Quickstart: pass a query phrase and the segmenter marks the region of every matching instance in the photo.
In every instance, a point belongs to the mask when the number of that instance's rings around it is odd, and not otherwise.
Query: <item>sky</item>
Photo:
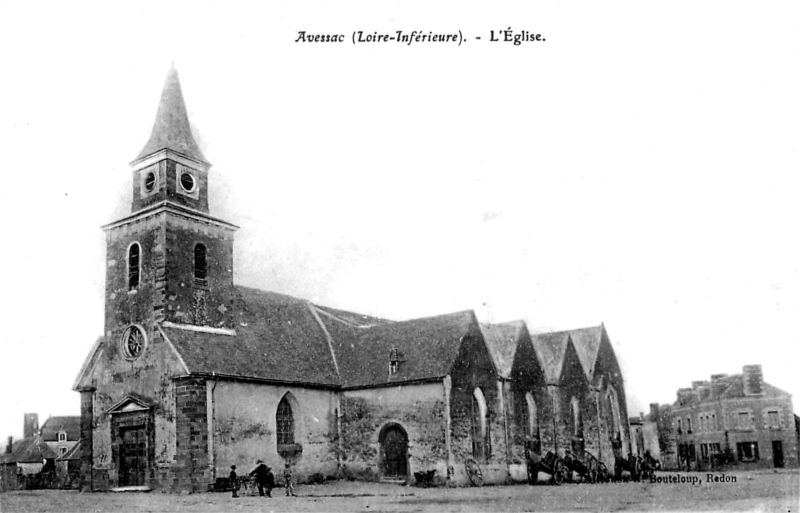
[[[79,415],[79,395],[71,388],[84,359],[104,328],[105,233],[99,227],[130,213],[132,162],[148,139],[166,73],[173,61],[178,71],[195,137],[210,163],[210,213],[238,225],[235,246],[235,283],[307,298],[319,304],[396,320],[474,309],[481,323],[524,319],[532,331],[562,330],[604,324],[622,366],[631,416],[647,410],[649,402],[672,403],[677,389],[719,373],[738,374],[744,365],[761,363],[766,381],[797,396],[800,295],[797,192],[800,167],[800,4],[796,2],[558,2],[174,2],[168,3],[0,2],[0,221],[5,242],[0,257],[4,300],[0,315],[0,436],[22,436],[23,412],[38,412],[41,424],[50,415]],[[460,35],[462,43],[351,43],[354,31],[394,35],[397,31]],[[296,42],[299,33],[345,35],[345,43]],[[519,43],[490,40],[508,31],[541,35],[544,40]]]

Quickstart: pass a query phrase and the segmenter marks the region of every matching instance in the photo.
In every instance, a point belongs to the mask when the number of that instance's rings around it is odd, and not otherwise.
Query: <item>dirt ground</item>
[[[286,498],[282,489],[275,489],[274,498],[246,497],[234,499],[227,493],[208,493],[185,495],[158,493],[87,493],[48,490],[44,491],[14,492],[0,494],[0,512],[175,512],[254,512],[258,511],[339,512],[436,512],[531,511],[774,511],[784,513],[800,513],[800,471],[728,473],[727,478],[736,478],[735,482],[708,482],[705,473],[658,473],[665,481],[698,478],[696,483],[681,482],[592,484],[539,485],[532,487],[525,485],[472,488],[420,488],[387,484],[340,481],[317,485],[297,486],[298,497]]]

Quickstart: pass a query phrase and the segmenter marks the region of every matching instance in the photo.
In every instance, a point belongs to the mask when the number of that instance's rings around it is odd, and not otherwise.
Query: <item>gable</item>
[[[531,337],[534,349],[536,353],[548,383],[555,384],[559,382],[562,371],[563,362],[569,336],[567,332],[552,332],[532,335]]]
[[[98,361],[102,354],[102,349],[104,345],[105,337],[99,337],[94,343],[83,363],[73,384],[72,389],[78,391],[82,389],[93,387],[93,381],[91,376]]]
[[[604,378],[615,384],[615,388],[622,389],[623,378],[620,366],[615,352],[605,330],[603,330],[601,341],[598,351],[595,365],[594,376],[594,380],[597,384]]]
[[[559,381],[561,385],[567,387],[588,385],[589,381],[584,371],[583,365],[572,341],[569,337],[568,342],[565,349]]]
[[[65,432],[68,441],[77,441],[80,437],[80,416],[59,416],[48,418],[42,426],[41,431],[41,436],[44,441],[57,441],[59,432]]]
[[[106,412],[108,414],[133,412],[150,410],[152,406],[149,401],[134,394],[129,394],[109,408]]]
[[[587,379],[591,382],[595,373],[595,366],[599,349],[603,336],[603,326],[592,327],[572,330],[568,332],[573,344]]]
[[[497,371],[500,376],[504,378],[509,378],[511,373],[515,353],[522,337],[523,331],[527,332],[524,321],[514,321],[512,322],[497,324],[480,324],[480,328],[488,350]]]
[[[546,373],[538,356],[533,344],[532,338],[528,332],[527,327],[521,333],[520,340],[515,353],[510,377],[512,380],[512,388],[517,384],[524,384],[523,388],[527,389],[530,388],[537,389],[545,387],[548,381]]]
[[[78,391],[95,388],[97,384],[109,380],[111,375],[116,376],[146,371],[151,372],[164,372],[169,375],[186,374],[188,370],[175,348],[160,327],[156,326],[156,330],[146,333],[147,341],[142,355],[134,360],[129,360],[122,354],[121,333],[114,337],[102,337],[98,339],[87,357],[73,385],[73,390]]]

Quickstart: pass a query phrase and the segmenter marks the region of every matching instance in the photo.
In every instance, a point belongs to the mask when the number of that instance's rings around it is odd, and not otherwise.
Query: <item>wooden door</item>
[[[147,467],[147,452],[145,432],[144,426],[121,428],[120,465],[120,475],[119,480],[120,486],[144,486]]]
[[[780,468],[784,467],[784,457],[782,447],[782,441],[776,440],[772,442],[773,461],[776,468]]]
[[[399,427],[389,427],[385,433],[383,442],[383,446],[385,458],[385,475],[388,477],[406,477],[408,473],[407,451],[408,441],[404,432]]]

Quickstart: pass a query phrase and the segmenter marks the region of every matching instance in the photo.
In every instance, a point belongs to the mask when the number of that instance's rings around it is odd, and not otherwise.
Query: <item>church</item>
[[[106,226],[105,330],[89,353],[72,387],[81,397],[80,429],[82,490],[138,487],[168,491],[206,491],[234,465],[246,472],[259,458],[278,471],[289,462],[299,482],[335,478],[413,482],[415,473],[426,472],[439,484],[466,486],[478,468],[484,483],[497,484],[526,480],[526,452],[589,452],[612,469],[615,454],[626,457],[631,449],[624,381],[605,326],[550,333],[531,333],[523,321],[482,324],[471,310],[397,322],[319,305],[303,299],[234,284],[234,224],[213,216],[209,210],[209,164],[192,134],[177,72],[168,71],[150,138],[131,166],[133,171],[131,214]]]

